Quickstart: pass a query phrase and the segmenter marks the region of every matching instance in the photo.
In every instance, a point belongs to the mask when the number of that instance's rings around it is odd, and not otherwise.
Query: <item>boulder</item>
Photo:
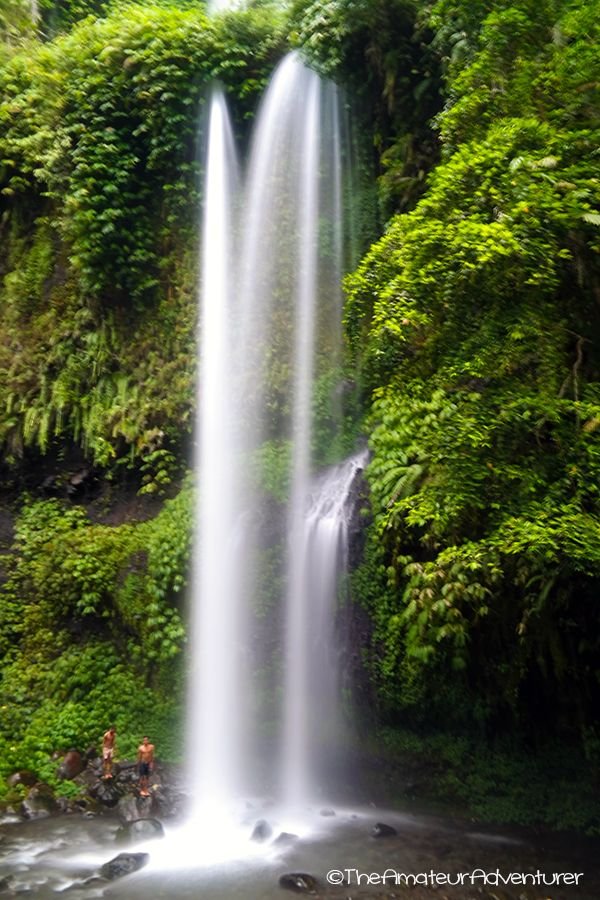
[[[303,873],[290,873],[282,875],[279,879],[279,886],[284,889],[290,890],[296,893],[312,894],[316,894],[318,889],[318,881],[314,876]]]
[[[140,803],[137,795],[132,793],[127,793],[118,800],[118,813],[121,820],[125,823],[136,821],[143,817],[144,809],[144,805]]]
[[[38,819],[45,818],[58,813],[59,809],[51,788],[47,785],[43,783],[38,783],[30,788],[27,795],[21,804],[20,811],[23,816],[28,819]]]
[[[89,793],[93,798],[106,807],[113,808],[117,806],[120,798],[120,793],[113,779],[107,780],[100,780],[89,787]]]
[[[145,853],[121,853],[100,868],[99,873],[104,879],[113,880],[126,876],[133,873],[144,867],[150,859],[149,854]]]
[[[262,819],[257,821],[251,835],[251,840],[257,842],[263,842],[267,840],[272,836],[273,830],[269,823],[266,820]]]
[[[33,787],[38,781],[37,776],[29,770],[19,770],[11,774],[6,781],[8,787],[13,788],[18,785],[22,785],[26,787]]]
[[[164,830],[162,824],[158,819],[150,818],[141,818],[125,823],[119,827],[114,838],[121,843],[130,843],[144,841],[152,839],[164,837]]]
[[[285,832],[281,832],[278,836],[273,842],[273,845],[286,846],[298,840],[298,835],[291,833]]]
[[[73,779],[75,783],[89,790],[91,788],[96,785],[99,779],[99,774],[90,767],[88,766],[79,774]]]
[[[371,832],[371,836],[377,838],[389,837],[397,835],[397,830],[393,827],[384,823],[376,823]]]
[[[77,750],[68,750],[57,770],[57,778],[64,780],[71,780],[77,777],[84,769],[87,762]]]

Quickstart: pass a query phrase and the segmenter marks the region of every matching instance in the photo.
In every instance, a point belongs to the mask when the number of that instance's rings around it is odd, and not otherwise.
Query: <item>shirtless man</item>
[[[103,738],[102,752],[104,777],[105,779],[112,778],[112,766],[115,749],[116,734],[116,730],[114,726],[111,726],[108,731],[104,733]]]
[[[148,778],[154,767],[154,745],[150,743],[148,737],[144,736],[142,743],[138,748],[138,757],[137,755],[139,778],[140,796],[146,797],[149,796],[148,785]]]

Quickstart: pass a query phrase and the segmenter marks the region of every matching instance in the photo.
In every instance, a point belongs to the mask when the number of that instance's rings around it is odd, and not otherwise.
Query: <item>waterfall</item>
[[[234,9],[240,5],[241,0],[208,0],[207,5],[207,12],[210,14],[219,13],[230,9]]]
[[[203,808],[222,808],[234,789],[243,763],[243,749],[240,743],[238,709],[244,706],[243,681],[239,665],[240,629],[240,587],[235,564],[235,529],[239,516],[234,449],[234,426],[236,417],[231,366],[234,344],[231,274],[234,256],[232,212],[237,168],[233,140],[223,93],[215,88],[210,104],[204,203],[201,273],[200,361],[196,404],[200,412],[197,439],[196,470],[198,474],[192,580],[194,591],[191,622],[192,661],[187,759],[194,760],[190,778],[194,796]]]
[[[309,484],[303,481],[297,488],[298,496],[294,498],[296,521],[291,536],[291,552],[288,623],[285,646],[287,681],[285,696],[285,725],[283,749],[284,795],[288,803],[295,806],[318,798],[319,786],[315,781],[319,777],[322,760],[341,740],[342,724],[339,713],[338,651],[335,630],[338,578],[346,570],[348,546],[348,525],[356,506],[351,491],[366,462],[366,450],[332,468]]]
[[[258,113],[247,166],[246,187],[237,204],[234,174],[236,167],[224,96],[216,91],[211,104],[204,198],[197,455],[198,491],[194,555],[189,745],[195,817],[228,809],[239,796],[259,793],[254,763],[263,725],[257,710],[264,705],[265,686],[253,679],[253,670],[268,671],[271,711],[283,685],[283,699],[277,716],[282,758],[270,764],[271,784],[288,804],[298,804],[315,796],[325,720],[334,731],[337,684],[335,638],[336,584],[344,561],[349,493],[361,461],[357,456],[315,478],[313,474],[313,387],[317,377],[334,369],[339,355],[342,254],[341,156],[337,89],[304,66],[296,54],[289,54],[278,67]],[[281,535],[273,537],[273,505],[257,480],[257,463],[266,445],[285,455],[289,447],[289,497],[278,509]],[[275,549],[279,554],[278,570],[285,585],[269,621],[276,648],[267,652],[255,638],[263,560]]]

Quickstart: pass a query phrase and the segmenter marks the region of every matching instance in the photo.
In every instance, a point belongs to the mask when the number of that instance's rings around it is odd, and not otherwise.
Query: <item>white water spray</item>
[[[319,799],[321,785],[317,783],[323,756],[341,742],[343,726],[339,712],[339,650],[335,627],[338,582],[347,565],[349,523],[356,504],[351,492],[364,465],[368,454],[364,451],[324,473],[310,484],[304,484],[305,493],[296,497],[298,520],[291,547],[288,627],[286,637],[286,665],[288,685],[285,696],[286,706],[283,753],[285,798],[291,806]]]
[[[195,812],[224,808],[236,789],[243,760],[236,711],[244,702],[242,673],[239,664],[240,655],[239,584],[235,565],[236,475],[233,438],[236,407],[232,400],[232,284],[230,276],[234,257],[232,212],[237,168],[233,142],[223,93],[215,88],[210,106],[209,139],[207,148],[201,271],[200,363],[196,405],[200,411],[196,466],[198,475],[193,577],[194,591],[191,630],[192,656],[190,716],[187,755],[193,762],[190,776]]]
[[[277,695],[281,678],[285,692],[279,725],[282,759],[271,767],[271,789],[279,790],[286,803],[298,805],[315,793],[323,734],[313,711],[335,723],[336,687],[334,637],[336,584],[345,547],[346,500],[359,463],[354,459],[315,482],[312,473],[312,392],[316,376],[335,365],[338,342],[342,231],[339,120],[335,87],[324,83],[292,54],[280,64],[257,117],[239,226],[243,238],[239,252],[234,248],[233,188],[229,174],[236,169],[223,95],[216,93],[211,107],[203,226],[201,360],[198,392],[199,428],[197,524],[193,571],[194,591],[191,642],[192,659],[189,752],[194,818],[213,822],[241,796],[259,792],[253,765],[262,725],[256,713],[259,690],[250,677],[254,667],[271,673],[267,693]],[[261,566],[273,545],[268,508],[255,479],[257,456],[267,444],[291,448],[290,497],[282,522],[280,571],[288,584],[281,599],[288,612],[283,615],[279,671],[275,659],[258,659],[252,644]],[[319,704],[311,697],[316,688],[322,694]]]

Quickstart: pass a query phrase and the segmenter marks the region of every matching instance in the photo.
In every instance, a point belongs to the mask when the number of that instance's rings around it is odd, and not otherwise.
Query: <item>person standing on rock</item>
[[[116,737],[116,730],[114,726],[111,726],[108,731],[104,733],[102,749],[104,779],[112,778],[112,769],[113,759],[116,747],[115,745]]]
[[[138,758],[137,756],[139,778],[140,796],[146,797],[149,796],[148,785],[148,779],[154,767],[154,745],[150,743],[148,737],[144,736],[142,743],[138,748]]]

